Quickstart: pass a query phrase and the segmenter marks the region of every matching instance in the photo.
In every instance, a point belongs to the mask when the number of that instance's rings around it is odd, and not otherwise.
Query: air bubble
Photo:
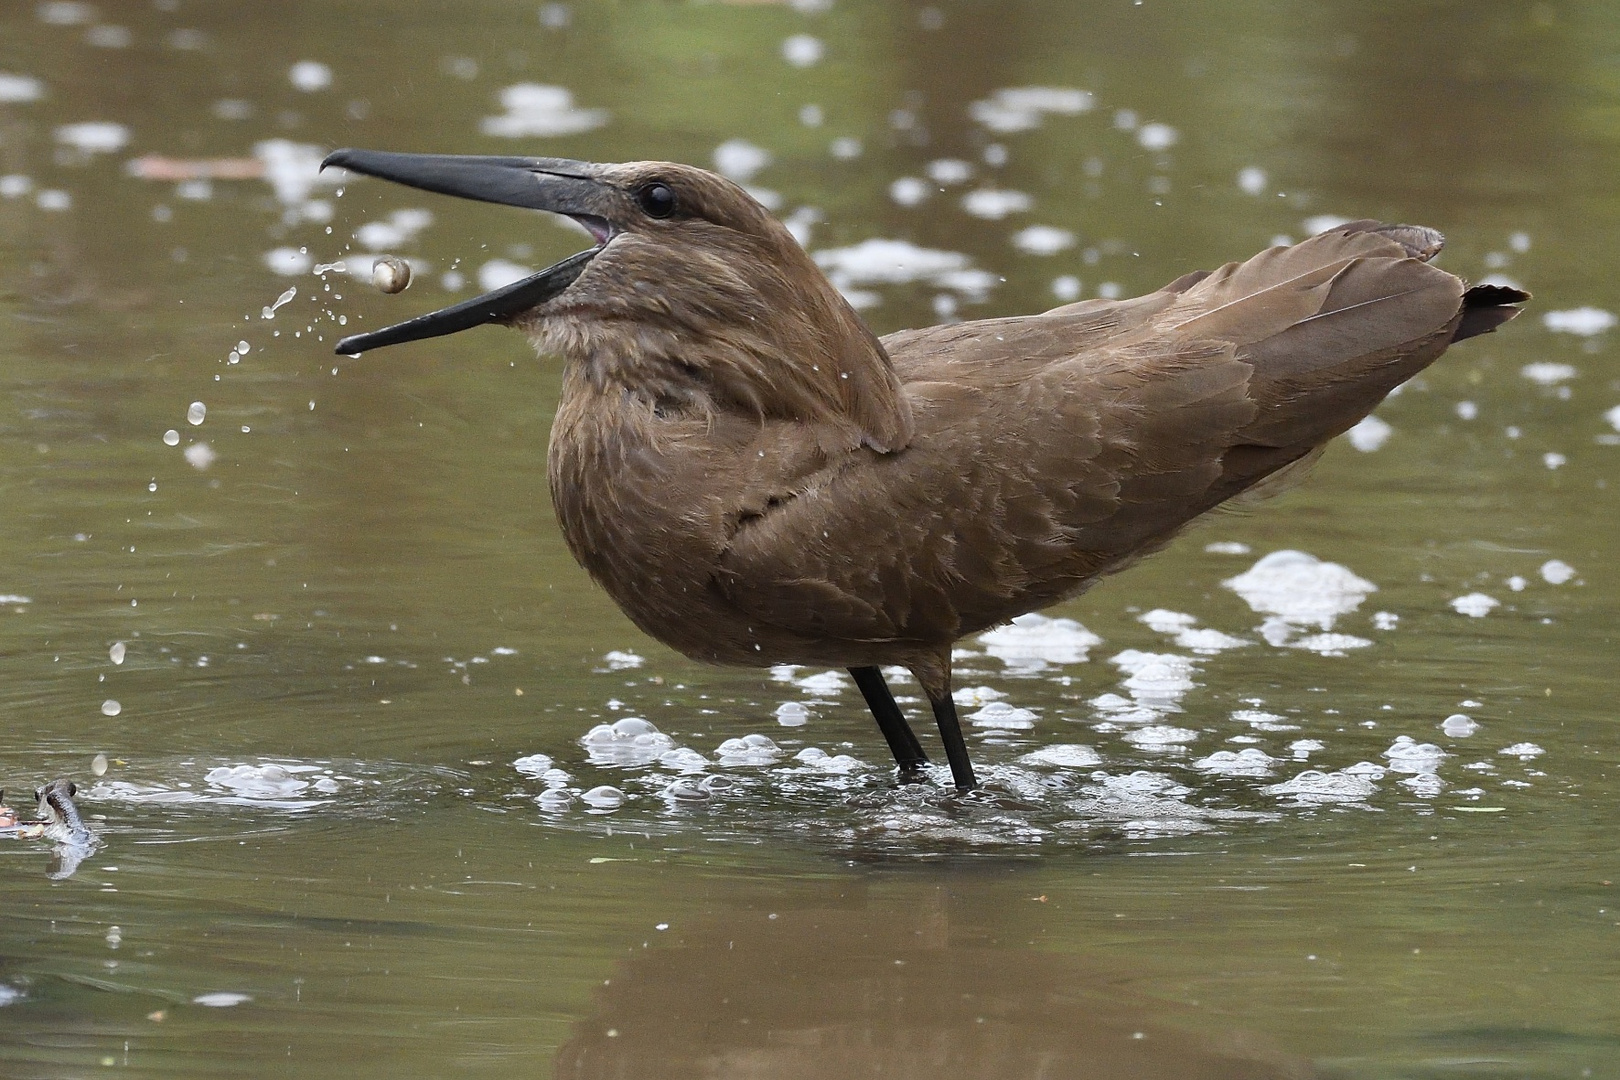
[[[198,401],[190,404],[187,410],[186,417],[187,421],[194,426],[201,425],[204,421],[206,417],[206,405],[202,402]]]

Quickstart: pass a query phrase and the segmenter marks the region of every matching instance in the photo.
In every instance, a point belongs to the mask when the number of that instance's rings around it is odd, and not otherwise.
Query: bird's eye
[[[645,213],[654,218],[663,219],[673,214],[676,208],[676,194],[667,184],[654,182],[639,189],[636,194],[638,203]]]

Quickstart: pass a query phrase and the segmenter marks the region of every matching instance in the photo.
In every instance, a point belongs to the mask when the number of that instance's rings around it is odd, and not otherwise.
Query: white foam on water
[[[650,721],[637,717],[626,717],[609,724],[598,724],[578,740],[586,750],[590,763],[602,765],[643,765],[652,763],[674,747],[673,738],[659,731]]]
[[[1498,753],[1505,756],[1515,756],[1527,761],[1544,754],[1545,750],[1534,743],[1528,742],[1521,742],[1501,749]]]
[[[1554,386],[1577,377],[1578,371],[1572,364],[1556,362],[1536,362],[1524,366],[1520,372],[1522,376],[1542,386]]]
[[[602,670],[609,671],[618,671],[639,668],[645,663],[645,658],[632,652],[619,650],[611,650],[602,657]]]
[[[186,462],[199,471],[208,469],[217,459],[217,452],[206,442],[196,442],[187,447],[183,452]]]
[[[593,810],[600,811],[606,811],[616,809],[623,805],[626,800],[626,794],[618,788],[610,785],[600,785],[586,791],[580,795],[580,800]]]
[[[992,188],[980,188],[963,195],[961,202],[962,209],[970,215],[985,220],[999,220],[1015,213],[1025,212],[1033,206],[1033,198],[1026,193],[1010,189]]]
[[[697,751],[686,747],[678,747],[659,756],[658,763],[661,767],[683,773],[693,773],[702,772],[711,762]]]
[[[1268,184],[1268,175],[1264,169],[1257,166],[1246,166],[1238,172],[1236,181],[1240,190],[1251,196],[1259,196],[1265,192]]]
[[[1054,665],[1066,665],[1087,662],[1090,648],[1102,644],[1102,639],[1073,619],[1048,617],[1037,613],[1029,613],[1015,618],[1008,624],[979,635],[978,641],[985,646],[988,654],[1001,660],[1011,674],[1037,674]]]
[[[714,150],[713,159],[716,171],[738,183],[745,183],[749,181],[772,161],[772,155],[766,150],[742,138],[732,138],[721,144]]]
[[[1392,745],[1381,754],[1388,760],[1390,770],[1407,773],[1435,773],[1448,755],[1437,745],[1430,743],[1419,743],[1408,736],[1397,736]]]
[[[1311,635],[1287,642],[1288,646],[1314,652],[1324,656],[1342,656],[1352,649],[1367,647],[1373,644],[1371,640],[1351,635],[1336,632]]]
[[[812,257],[836,287],[847,294],[852,289],[876,285],[891,285],[924,282],[943,287],[955,274],[972,269],[968,256],[958,252],[924,248],[903,240],[871,238],[853,246],[816,251]]]
[[[1248,747],[1237,752],[1227,751],[1217,751],[1192,763],[1192,768],[1214,775],[1238,777],[1259,777],[1268,775],[1279,761],[1258,748]]]
[[[1223,581],[1222,585],[1239,594],[1256,613],[1277,616],[1290,625],[1330,630],[1337,618],[1355,610],[1377,586],[1338,564],[1321,560],[1304,552],[1284,549],[1265,555],[1243,574]]]
[[[1075,115],[1089,111],[1095,107],[1095,98],[1089,91],[1070,88],[1032,86],[998,89],[987,98],[972,102],[968,111],[973,120],[992,131],[1000,133],[1010,133],[1029,130],[1039,126],[1046,114]]]
[[[951,185],[964,183],[972,177],[973,165],[969,162],[959,159],[938,159],[929,163],[925,170],[929,178],[942,185]]]
[[[1302,223],[1302,228],[1308,237],[1337,228],[1355,219],[1330,214],[1321,214],[1305,219]]]
[[[39,100],[44,96],[44,85],[37,79],[29,76],[0,72],[0,103],[10,104],[23,103]]]
[[[1204,655],[1213,655],[1230,649],[1243,647],[1253,643],[1210,628],[1196,628],[1196,618],[1188,614],[1160,609],[1154,609],[1140,616],[1139,620],[1158,632],[1172,635],[1176,646]]]
[[[1178,746],[1198,740],[1199,734],[1196,730],[1165,725],[1151,725],[1130,731],[1121,736],[1123,740],[1142,749],[1153,749]]]
[[[934,189],[928,182],[916,177],[904,176],[893,181],[889,188],[890,198],[896,203],[903,206],[916,206],[923,202],[933,193]]]
[[[1306,760],[1311,752],[1318,752],[1326,749],[1325,744],[1318,740],[1310,739],[1299,739],[1289,744],[1289,749],[1293,754],[1295,760]]]
[[[1561,560],[1553,559],[1542,564],[1539,570],[1541,577],[1550,584],[1557,585],[1562,585],[1573,579],[1576,573],[1574,568]]]
[[[762,765],[774,763],[784,751],[772,740],[763,734],[751,733],[741,737],[729,738],[723,741],[715,751],[718,764],[725,766]]]
[[[1132,839],[1183,835],[1210,830],[1214,821],[1267,819],[1273,815],[1189,805],[1181,799],[1192,790],[1161,774],[1138,771],[1126,776],[1115,776],[1102,772],[1092,773],[1093,784],[1081,789],[1089,798],[1072,801],[1067,805],[1083,819],[1064,826],[1072,827],[1094,824],[1112,824]]]
[[[337,187],[354,175],[340,169],[320,170],[325,151],[319,146],[281,139],[259,141],[253,148],[253,154],[264,164],[264,180],[270,184],[278,202],[289,208],[301,208],[306,205],[316,186]]]
[[[1138,650],[1126,650],[1111,658],[1110,662],[1121,668],[1127,675],[1122,684],[1130,693],[1136,705],[1162,709],[1175,706],[1186,693],[1198,685],[1191,676],[1197,671],[1194,659],[1176,654],[1151,653]]]
[[[774,715],[778,724],[784,727],[800,727],[808,723],[810,711],[806,706],[799,702],[783,702],[774,711]]]
[[[535,802],[541,811],[556,814],[565,812],[571,807],[574,800],[573,793],[561,788],[553,788],[545,791],[536,797]]]
[[[1431,798],[1439,795],[1446,785],[1444,780],[1432,773],[1419,773],[1398,781],[1399,785],[1407,788],[1415,795],[1425,798]]]
[[[1262,788],[1264,792],[1277,796],[1292,798],[1297,805],[1308,806],[1363,801],[1378,792],[1376,785],[1364,777],[1345,771],[1327,773],[1317,770],[1307,770],[1289,780]]]
[[[263,255],[264,265],[274,273],[283,276],[299,276],[310,271],[314,259],[303,249],[283,246],[273,249]]]
[[[975,727],[1011,730],[1031,730],[1038,717],[1036,713],[1028,709],[1013,706],[1003,701],[992,701],[966,717]]]
[[[806,747],[795,754],[793,759],[802,766],[821,772],[836,775],[844,775],[866,766],[865,762],[846,754],[830,755],[817,747]]]
[[[1021,764],[1065,768],[1088,768],[1100,765],[1103,759],[1099,753],[1089,746],[1081,744],[1053,744],[1039,749],[1025,755],[1019,759]]]
[[[386,219],[366,222],[355,229],[353,235],[356,243],[370,251],[383,251],[396,249],[412,241],[424,230],[431,225],[434,219],[430,211],[419,208],[404,208],[392,211]],[[354,272],[359,276],[368,277],[372,273],[368,267],[363,269],[357,268]]]
[[[130,139],[130,129],[125,125],[108,121],[92,121],[62,125],[55,129],[54,138],[57,143],[74,148],[86,154],[115,152],[127,145]]]
[[[574,103],[573,94],[563,87],[530,83],[518,83],[500,90],[499,99],[505,114],[486,117],[480,121],[480,130],[486,135],[509,138],[549,137],[576,134],[596,129],[606,124],[610,117],[607,110],[579,108]]]
[[[828,670],[815,674],[793,679],[793,684],[808,693],[820,696],[839,694],[850,684],[850,677],[842,671]]]
[[[553,769],[553,760],[545,754],[535,754],[515,759],[512,764],[516,771],[523,775],[538,779]]]
[[[781,53],[784,60],[796,67],[804,68],[812,66],[819,62],[825,55],[825,44],[819,39],[809,34],[797,34],[789,37],[782,42]]]
[[[311,93],[327,89],[331,86],[333,79],[332,69],[326,64],[311,60],[295,62],[288,70],[288,80],[300,92]]]
[[[221,766],[210,770],[204,777],[208,784],[244,799],[280,801],[302,796],[310,786],[310,781],[300,778],[298,774],[316,771],[314,766],[289,766],[277,763],[256,765]]]
[[[95,7],[80,0],[46,0],[36,8],[36,16],[43,23],[62,26],[81,25],[91,22],[97,16]]]
[[[969,707],[976,707],[1004,699],[1008,696],[1006,692],[987,686],[957,688],[952,694],[953,700],[958,706]]]
[[[1603,309],[1588,306],[1578,308],[1552,311],[1542,314],[1543,325],[1550,331],[1585,336],[1593,336],[1613,328],[1619,320],[1615,314]]]
[[[1016,248],[1027,254],[1043,256],[1050,256],[1075,245],[1076,235],[1068,230],[1051,226],[1039,225],[1032,225],[1014,234],[1011,240]]]
[[[1486,594],[1475,592],[1451,600],[1449,604],[1457,613],[1476,618],[1480,618],[1486,616],[1494,609],[1500,606],[1500,601]]]
[[[1204,549],[1205,553],[1228,555],[1245,555],[1251,553],[1251,546],[1245,543],[1232,541],[1217,541],[1205,545]]]
[[[1440,727],[1444,734],[1453,738],[1464,738],[1475,734],[1479,729],[1480,725],[1466,714],[1456,713],[1445,718]]]
[[[234,1007],[252,1000],[250,995],[244,993],[220,991],[201,994],[192,999],[193,1003],[207,1007],[216,1008]]]
[[[1231,712],[1231,719],[1247,724],[1255,730],[1275,732],[1300,730],[1300,725],[1288,723],[1286,717],[1257,709],[1242,709]]]
[[[1374,415],[1368,415],[1351,428],[1345,434],[1346,438],[1356,450],[1366,453],[1375,452],[1385,444],[1394,432],[1394,428],[1386,422]]]
[[[1145,149],[1152,151],[1163,151],[1175,145],[1180,140],[1180,133],[1170,125],[1158,122],[1151,122],[1140,127],[1137,131],[1137,141]]]

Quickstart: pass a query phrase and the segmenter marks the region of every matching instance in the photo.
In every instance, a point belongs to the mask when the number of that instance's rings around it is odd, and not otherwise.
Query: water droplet
[[[241,355],[238,351],[232,350],[228,356],[228,363],[234,365],[239,363],[241,359]]]
[[[168,429],[163,436],[163,442],[169,446],[174,446],[178,445],[180,438],[178,431],[173,429]]]
[[[118,715],[121,711],[122,706],[117,700],[111,699],[107,699],[102,703],[101,712],[105,715],[110,717]]]
[[[158,487],[157,482],[153,481],[148,484],[148,491],[155,493]]]
[[[193,425],[200,425],[204,422],[206,415],[206,405],[202,402],[198,401],[193,403],[188,407],[186,418],[189,423]]]
[[[251,347],[249,343],[245,340],[241,340],[237,343],[235,351],[242,355],[246,355],[250,351]]]
[[[91,764],[91,770],[94,775],[99,777],[105,775],[108,770],[109,764],[107,756],[101,753],[97,753],[93,758]],[[112,941],[113,937],[113,933],[109,930],[108,940]]]
[[[112,663],[116,665],[121,665],[125,660],[127,648],[124,642],[120,641],[112,644],[109,650],[109,657]]]

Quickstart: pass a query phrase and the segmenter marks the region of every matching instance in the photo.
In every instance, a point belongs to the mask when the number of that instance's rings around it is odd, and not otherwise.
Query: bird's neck
[[[666,313],[661,317],[554,317],[529,329],[539,350],[561,355],[570,365],[571,376],[598,393],[629,393],[661,410],[729,414],[767,420],[791,420],[817,429],[817,442],[894,452],[909,444],[913,429],[909,406],[887,353],[861,320],[829,285],[830,296],[796,296],[791,304],[761,304],[752,311],[729,310],[723,318],[689,319]]]

